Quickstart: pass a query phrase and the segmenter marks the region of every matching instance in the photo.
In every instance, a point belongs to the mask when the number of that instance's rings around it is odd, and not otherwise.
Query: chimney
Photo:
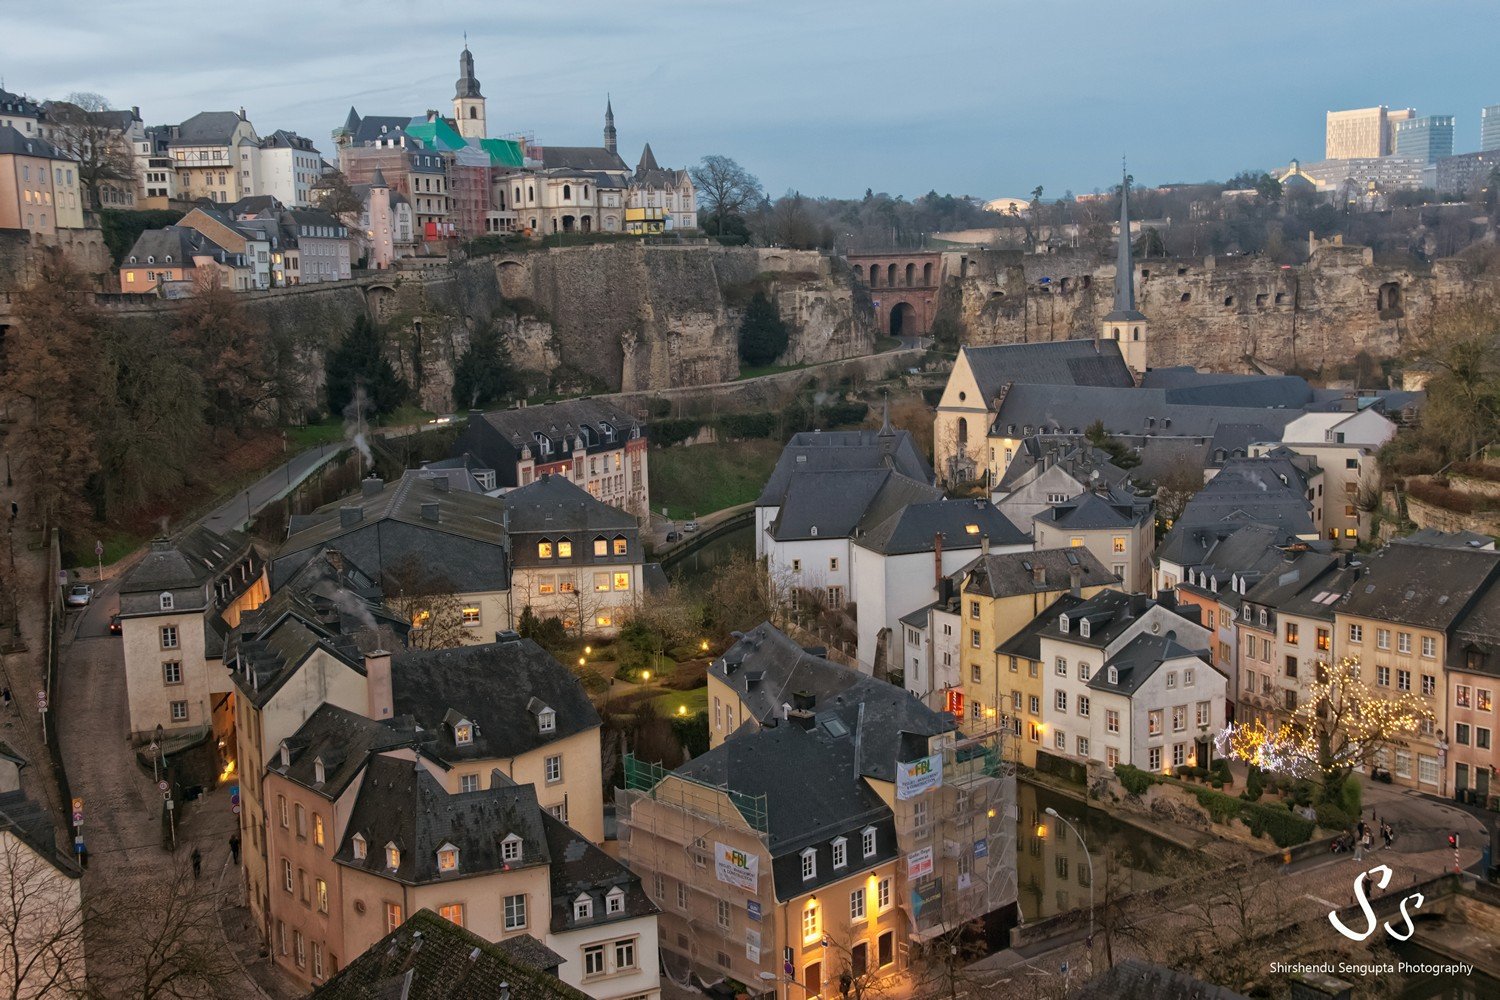
[[[1159,589],[1156,595],[1156,603],[1161,606],[1170,610],[1176,610],[1177,606],[1177,595],[1175,589]]]
[[[342,506],[339,511],[341,528],[350,528],[360,523],[363,518],[363,509],[356,506]]]
[[[373,475],[361,481],[361,495],[365,497],[372,497],[377,495],[383,490],[384,481],[380,478]]]
[[[393,714],[393,695],[391,654],[385,650],[375,649],[365,655],[364,662],[367,678],[368,717],[379,720],[391,718]]]
[[[1006,382],[1000,389],[994,398],[993,408],[997,415],[1013,384],[1012,382]]]
[[[1076,597],[1081,596],[1081,582],[1083,575],[1083,570],[1081,566],[1075,565],[1071,565],[1069,569],[1070,593]]]
[[[1042,562],[1038,561],[1032,564],[1032,575],[1034,584],[1039,587],[1047,585],[1045,565]]]
[[[945,575],[942,566],[942,533],[937,531],[934,535],[934,562],[935,586],[940,587]]]
[[[131,110],[133,118],[140,120],[140,110],[139,106],[132,106]]]
[[[242,120],[247,120],[246,110],[242,107],[240,107],[239,112],[239,118]]]
[[[439,492],[450,492],[450,481],[446,475],[432,477],[429,481],[432,489]]]
[[[988,557],[990,553],[990,542],[988,534],[981,534],[981,552],[983,556]]]
[[[435,523],[439,522],[440,517],[439,512],[439,504],[433,500],[429,502],[423,502],[420,506],[420,515],[422,520]]]
[[[809,692],[800,691],[793,693],[793,702],[794,708],[800,711],[806,711],[810,712],[814,710],[816,701],[815,696]]]

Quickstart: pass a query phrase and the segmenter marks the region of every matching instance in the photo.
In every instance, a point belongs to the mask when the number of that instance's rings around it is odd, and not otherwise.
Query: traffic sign
[[[160,791],[166,792],[169,786],[168,782],[164,778],[158,782],[158,787]]]
[[[45,690],[39,690],[37,693],[37,702],[39,711],[46,712],[48,707],[48,702]]]
[[[83,811],[84,801],[82,797],[73,797],[71,803],[72,811],[76,813]]]
[[[73,824],[76,826],[81,826],[83,819],[83,815],[81,811],[76,811],[72,814]]]
[[[104,553],[104,547],[101,541],[97,540],[94,549],[96,556],[97,557],[101,558]]]
[[[238,804],[232,805],[232,813],[236,815],[240,814],[241,808]]]

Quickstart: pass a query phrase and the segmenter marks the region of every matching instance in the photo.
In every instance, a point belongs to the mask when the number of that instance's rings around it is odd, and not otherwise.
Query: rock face
[[[1337,369],[1363,350],[1377,360],[1398,356],[1440,306],[1500,291],[1495,275],[1477,275],[1461,260],[1438,261],[1427,271],[1377,266],[1366,248],[1324,246],[1303,266],[1284,268],[1262,258],[1150,259],[1136,262],[1139,306],[1150,320],[1148,362],[1153,368],[1184,364],[1226,371],[1247,371],[1257,366],[1312,372]],[[1092,337],[1112,300],[1115,267],[1067,257],[1028,258],[1021,264],[981,266],[949,286],[941,308],[958,324],[963,343],[974,345]]]

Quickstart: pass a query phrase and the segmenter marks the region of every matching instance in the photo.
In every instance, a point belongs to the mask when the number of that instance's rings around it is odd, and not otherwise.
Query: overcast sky
[[[914,196],[930,190],[987,197],[1022,196],[1041,183],[1049,196],[1106,187],[1117,177],[1122,153],[1142,184],[1227,177],[1242,168],[1321,158],[1325,110],[1383,104],[1457,116],[1457,152],[1477,149],[1480,106],[1500,101],[1493,45],[1500,32],[1500,5],[1493,0],[1346,0],[1274,5],[1204,0],[643,0],[521,4],[505,0],[261,0],[253,3],[51,0],[5,4],[0,66],[6,89],[44,98],[95,90],[120,107],[139,105],[147,124],[178,122],[198,111],[245,108],[261,135],[282,127],[308,136],[330,156],[330,134],[353,103],[362,114],[449,113],[465,30],[488,105],[490,134],[529,132],[543,145],[598,145],[606,91],[613,95],[622,155],[632,164],[648,139],[662,165],[687,165],[712,152],[732,156],[760,177],[770,191],[857,196],[867,188]]]

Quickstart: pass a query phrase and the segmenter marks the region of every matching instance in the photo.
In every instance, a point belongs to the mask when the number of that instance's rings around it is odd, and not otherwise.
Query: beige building
[[[1394,135],[1396,122],[1414,119],[1415,109],[1392,110],[1383,105],[1369,108],[1326,112],[1325,160],[1384,157],[1391,155],[1395,148]]]
[[[71,856],[59,850],[53,815],[18,791],[0,792],[0,897],[6,901],[0,909],[0,995],[25,1000],[81,995],[86,993],[81,872]]]
[[[1100,489],[1085,492],[1048,508],[1033,518],[1035,545],[1037,549],[1060,548],[1086,548],[1116,576],[1125,591],[1133,593],[1152,591],[1152,558],[1155,546],[1154,502],[1137,496],[1127,489]]]
[[[175,190],[177,197],[188,200],[206,199],[221,204],[231,204],[246,196],[256,193],[254,175],[260,140],[242,108],[239,112],[201,112],[171,129],[169,148],[176,179]]]
[[[43,237],[54,236],[59,229],[81,228],[84,222],[82,196],[77,174],[77,164],[67,158],[48,142],[38,137],[29,137],[12,127],[0,125],[0,228],[22,229]]]
[[[166,731],[211,728],[217,740],[227,740],[219,765],[233,772],[233,686],[223,660],[224,635],[239,622],[240,615],[259,606],[268,595],[263,563],[247,538],[236,531],[223,536],[199,526],[173,540],[155,539],[143,559],[123,578],[120,591],[120,612],[131,735],[142,740],[160,728]]]

